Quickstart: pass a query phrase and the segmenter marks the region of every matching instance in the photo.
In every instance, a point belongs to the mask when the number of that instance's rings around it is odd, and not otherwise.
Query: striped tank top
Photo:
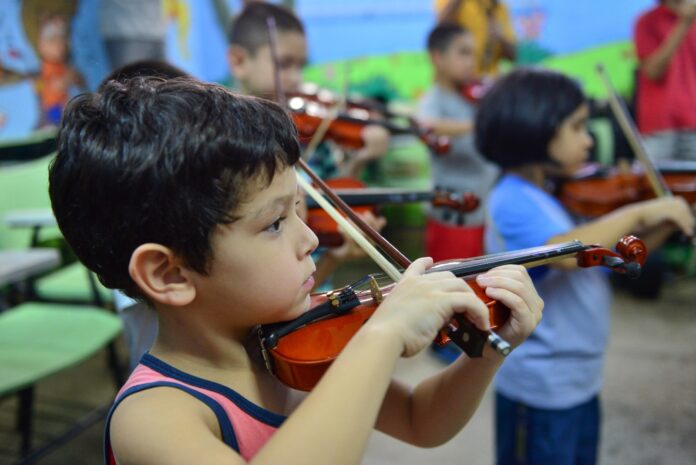
[[[213,411],[219,424],[223,442],[240,454],[248,462],[270,438],[286,417],[267,410],[251,402],[233,390],[223,385],[187,374],[146,353],[123,387],[121,388],[107,417],[104,441],[105,461],[106,465],[116,465],[110,442],[110,421],[113,413],[120,403],[131,394],[156,387],[165,386],[182,390],[204,403]]]

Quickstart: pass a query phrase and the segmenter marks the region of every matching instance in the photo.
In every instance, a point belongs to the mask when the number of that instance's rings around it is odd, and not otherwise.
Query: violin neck
[[[504,252],[461,260],[453,260],[434,265],[429,271],[451,271],[456,277],[465,277],[480,274],[499,266],[511,264],[521,265],[529,268],[541,265],[572,256],[588,248],[581,241],[572,241],[556,245],[537,247],[508,252]]]
[[[411,191],[396,189],[373,189],[334,189],[334,191],[344,202],[350,206],[363,206],[408,203],[430,201],[434,196],[433,191],[427,190]],[[319,208],[319,205],[311,198],[307,198],[307,208]]]

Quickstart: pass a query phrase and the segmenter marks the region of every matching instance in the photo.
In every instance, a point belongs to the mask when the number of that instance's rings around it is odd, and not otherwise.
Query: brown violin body
[[[311,390],[354,335],[371,316],[378,307],[378,303],[371,302],[357,306],[344,315],[323,319],[290,333],[279,339],[277,346],[268,352],[272,359],[273,372],[280,381],[295,389],[306,391]],[[467,281],[477,295],[489,308],[491,329],[499,328],[509,318],[509,310],[491,298],[471,279]],[[310,306],[314,307],[327,301],[327,294],[312,295]],[[449,341],[441,334],[437,337],[441,345]]]
[[[625,205],[656,197],[644,172],[637,167],[627,171],[615,169],[608,172],[603,172],[599,170],[594,173],[563,182],[559,190],[559,198],[569,211],[580,216],[595,217],[603,215]],[[657,167],[672,194],[683,197],[689,203],[696,203],[696,166],[684,164],[670,166],[666,165]]]

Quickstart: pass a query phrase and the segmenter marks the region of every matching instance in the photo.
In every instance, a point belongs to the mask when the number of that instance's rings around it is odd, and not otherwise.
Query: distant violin
[[[312,296],[311,310],[296,319],[259,328],[258,336],[267,368],[283,383],[295,389],[310,391],[353,336],[371,316],[381,302],[395,286],[393,282],[386,285],[380,285],[384,275],[369,275],[352,285],[329,293]],[[491,329],[501,327],[509,317],[509,310],[498,302],[488,297],[475,281],[475,276],[500,265],[515,264],[531,267],[575,256],[579,267],[604,266],[616,272],[633,277],[638,276],[647,256],[647,250],[641,240],[633,236],[626,236],[620,240],[616,247],[616,252],[594,245],[585,245],[578,241],[555,245],[539,247],[460,260],[449,260],[435,264],[428,272],[451,271],[456,276],[464,278],[475,293],[489,308]],[[471,325],[462,315],[456,315],[450,324],[441,333],[436,342],[443,344],[450,340],[459,346],[471,357],[480,357],[486,340],[471,331]]]
[[[337,178],[326,181],[326,184],[350,206],[358,213],[370,212],[376,214],[376,207],[380,205],[428,201],[434,207],[444,208],[463,213],[471,212],[479,206],[479,198],[472,193],[457,194],[440,190],[411,190],[380,188],[366,188],[364,184],[356,179],[346,178]],[[319,244],[328,247],[337,247],[343,243],[343,236],[339,231],[338,226],[334,220],[309,197],[307,203],[308,213],[307,224],[319,238]]]
[[[358,149],[363,147],[362,130],[369,125],[380,125],[394,135],[403,135],[407,134],[416,136],[433,151],[438,154],[448,153],[450,145],[447,137],[437,135],[430,129],[420,124],[411,116],[397,114],[387,109],[382,103],[366,100],[349,100],[342,102],[329,91],[305,85],[302,92],[286,92],[287,105],[300,135],[300,139],[306,142],[312,138],[324,120],[331,119],[325,137],[348,149]],[[335,114],[331,113],[334,108],[340,108]]]
[[[614,167],[608,169],[595,165],[589,165],[571,179],[562,182],[559,187],[558,196],[561,201],[571,213],[581,216],[594,217],[603,215],[625,205],[656,197],[654,191],[643,169],[638,165],[625,169]],[[656,167],[670,192],[674,195],[683,197],[689,203],[696,203],[696,163],[690,162],[666,162],[657,164]]]
[[[472,80],[464,84],[460,88],[460,94],[469,102],[477,106],[493,85],[493,80],[489,78],[489,79]]]
[[[688,203],[696,203],[696,172],[691,164],[679,163],[664,164],[661,168],[653,163],[647,151],[640,135],[624,104],[614,89],[602,64],[596,65],[596,70],[608,93],[610,107],[637,159],[641,164],[641,170],[630,171],[625,169],[620,169],[602,177],[580,178],[563,185],[560,192],[561,201],[574,213],[584,216],[598,216],[630,203],[655,197],[669,197],[675,195],[683,196]]]

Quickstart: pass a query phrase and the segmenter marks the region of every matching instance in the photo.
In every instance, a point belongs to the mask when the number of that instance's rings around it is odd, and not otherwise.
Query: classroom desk
[[[60,264],[60,256],[58,251],[54,249],[38,249],[12,250],[0,250],[0,286],[16,283],[48,270]]]

